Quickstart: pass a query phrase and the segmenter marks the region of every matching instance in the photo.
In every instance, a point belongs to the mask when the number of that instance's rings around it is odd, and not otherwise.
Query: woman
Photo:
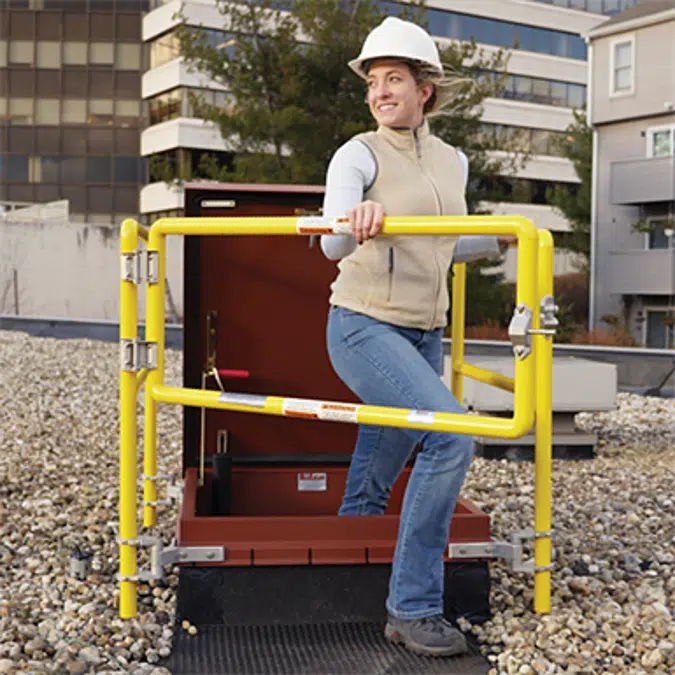
[[[449,95],[436,45],[423,28],[390,16],[367,36],[360,56],[348,65],[367,83],[367,102],[379,129],[356,136],[336,151],[328,170],[323,214],[328,217],[349,216],[351,235],[323,235],[320,246],[329,259],[340,260],[338,277],[332,285],[327,335],[328,353],[336,373],[364,403],[421,410],[465,413],[440,378],[442,363],[442,335],[448,307],[447,274],[458,238],[430,236],[379,236],[385,215],[466,215],[467,157],[431,134],[425,116],[439,110]],[[422,655],[440,656],[463,653],[468,648],[463,634],[443,619],[443,557],[448,541],[450,524],[456,501],[473,455],[473,438],[464,435],[361,425],[352,458],[340,515],[376,515],[385,512],[390,491],[416,446],[420,446],[405,494],[387,601],[386,638]],[[466,238],[470,248],[479,242],[485,250],[485,237]],[[493,252],[497,250],[496,238],[486,238]]]

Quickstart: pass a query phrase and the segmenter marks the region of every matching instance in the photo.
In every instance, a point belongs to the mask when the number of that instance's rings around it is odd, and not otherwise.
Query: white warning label
[[[332,403],[326,403],[321,404],[319,411],[319,418],[328,421],[333,421],[355,423],[357,422],[357,418],[358,406],[350,404]]]
[[[282,405],[282,410],[284,415],[292,417],[297,417],[309,419],[319,419],[319,410],[321,403],[317,401],[290,398],[285,400]]]
[[[413,410],[407,415],[408,422],[418,424],[424,424],[433,425],[435,418],[435,412],[417,410]]]
[[[316,492],[325,491],[327,490],[327,473],[307,472],[302,472],[297,475],[298,485],[298,491]]]

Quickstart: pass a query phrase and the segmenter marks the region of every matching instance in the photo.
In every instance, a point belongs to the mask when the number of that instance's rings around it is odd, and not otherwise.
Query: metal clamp
[[[525,359],[531,352],[531,344],[532,310],[526,305],[520,302],[515,309],[508,330],[508,334],[512,344],[514,355],[521,360]]]
[[[165,579],[164,565],[172,565],[180,563],[214,562],[223,562],[225,558],[225,546],[189,546],[185,547],[177,546],[175,540],[169,547],[164,547],[162,541],[158,538],[145,536],[141,536],[136,539],[118,539],[118,543],[129,545],[149,546],[151,550],[151,569],[147,571],[141,571],[136,575],[126,576],[118,575],[118,580],[134,582],[156,580],[161,580]]]
[[[143,369],[156,369],[158,366],[158,351],[156,342],[144,341],[137,338],[131,339],[123,337],[120,341],[120,367],[122,371],[127,371],[136,372]]]
[[[452,559],[504,559],[511,567],[514,572],[533,573],[539,571],[547,571],[554,568],[553,564],[535,567],[533,559],[525,559],[523,544],[527,541],[551,536],[551,532],[543,532],[535,533],[532,529],[514,532],[511,536],[511,542],[496,541],[488,542],[472,542],[457,544],[448,544],[448,556]],[[552,559],[556,554],[552,549]]]

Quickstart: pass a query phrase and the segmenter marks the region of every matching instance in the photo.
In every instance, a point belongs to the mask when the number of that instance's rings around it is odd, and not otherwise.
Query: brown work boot
[[[385,638],[396,644],[401,644],[413,653],[425,656],[451,656],[465,653],[468,649],[465,637],[461,632],[439,615],[417,619],[402,619],[389,615],[385,630]]]

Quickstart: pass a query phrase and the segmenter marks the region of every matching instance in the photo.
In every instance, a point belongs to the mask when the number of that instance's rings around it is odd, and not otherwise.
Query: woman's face
[[[371,113],[380,126],[395,127],[417,128],[423,121],[423,110],[425,102],[429,99],[433,91],[433,84],[427,83],[418,86],[409,68],[406,64],[394,59],[377,59],[370,67],[367,77],[367,100]]]

